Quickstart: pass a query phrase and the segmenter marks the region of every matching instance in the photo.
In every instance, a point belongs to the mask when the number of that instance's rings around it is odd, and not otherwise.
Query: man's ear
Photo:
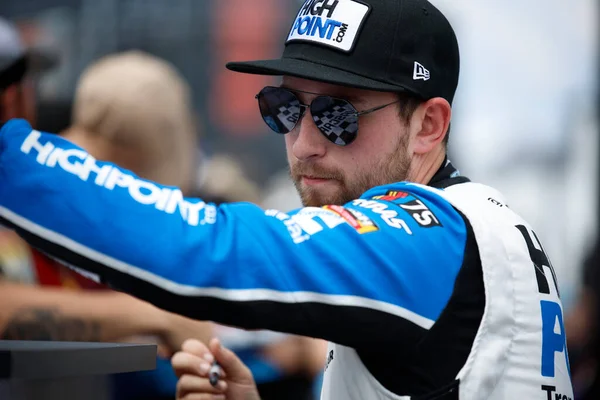
[[[418,154],[425,154],[429,152],[444,140],[448,130],[452,114],[451,107],[447,100],[438,97],[429,100],[421,105],[416,115],[421,119],[420,129],[416,134],[414,144],[414,152]]]

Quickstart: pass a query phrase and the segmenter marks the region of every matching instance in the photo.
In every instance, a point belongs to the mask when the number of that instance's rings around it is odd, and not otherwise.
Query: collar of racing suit
[[[441,166],[431,180],[428,185],[429,186],[440,189],[444,189],[448,187],[456,184],[465,183],[471,181],[466,177],[462,176],[458,170],[453,165],[447,156]]]

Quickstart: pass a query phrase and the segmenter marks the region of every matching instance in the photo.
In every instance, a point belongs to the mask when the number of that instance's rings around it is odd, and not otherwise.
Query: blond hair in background
[[[104,57],[86,69],[80,78],[75,96],[72,126],[70,130],[83,131],[95,147],[108,146],[111,152],[121,152],[126,164],[130,161],[139,176],[163,184],[181,187],[185,191],[192,190],[195,175],[198,140],[188,85],[172,65],[161,59],[139,51],[131,51]],[[128,165],[120,165],[126,168],[133,169]]]

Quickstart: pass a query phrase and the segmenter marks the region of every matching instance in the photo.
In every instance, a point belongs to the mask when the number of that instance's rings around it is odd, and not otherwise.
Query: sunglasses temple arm
[[[400,102],[400,100],[396,100],[396,101],[383,105],[379,106],[366,110],[359,112],[357,112],[357,116],[368,114],[385,108],[389,106]]]

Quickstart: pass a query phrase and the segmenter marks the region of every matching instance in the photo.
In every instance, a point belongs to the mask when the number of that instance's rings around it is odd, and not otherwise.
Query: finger
[[[171,364],[178,378],[185,374],[190,374],[197,375],[201,377],[208,377],[208,373],[213,363],[210,363],[204,359],[190,353],[181,351],[175,354],[171,359]],[[227,378],[227,375],[221,367],[220,374],[221,379]]]
[[[182,351],[189,353],[202,358],[207,354],[211,354],[208,348],[205,344],[198,340],[194,339],[189,339],[184,341],[182,345]],[[212,357],[209,361],[207,358],[207,361],[212,362]]]
[[[181,396],[191,393],[223,394],[224,394],[227,389],[227,384],[223,381],[219,381],[216,387],[213,387],[210,383],[208,379],[199,377],[195,375],[183,375],[179,380],[177,384],[177,393]]]
[[[223,370],[227,371],[228,376],[232,379],[245,378],[251,376],[249,369],[242,362],[232,351],[222,346],[218,338],[214,338],[209,342],[209,347],[212,353],[221,366]]]
[[[213,355],[204,343],[195,339],[187,339],[182,345],[182,351],[186,352],[202,358],[210,364],[214,363],[214,357]]]
[[[183,397],[177,397],[177,400],[226,400],[226,396],[221,394],[217,395],[213,394],[207,394],[191,393],[189,394],[188,394]]]
[[[187,352],[177,352],[171,359],[171,364],[177,376],[179,377],[185,374],[189,374],[196,375],[203,377],[207,377],[209,371],[211,366],[206,360],[197,356]]]

